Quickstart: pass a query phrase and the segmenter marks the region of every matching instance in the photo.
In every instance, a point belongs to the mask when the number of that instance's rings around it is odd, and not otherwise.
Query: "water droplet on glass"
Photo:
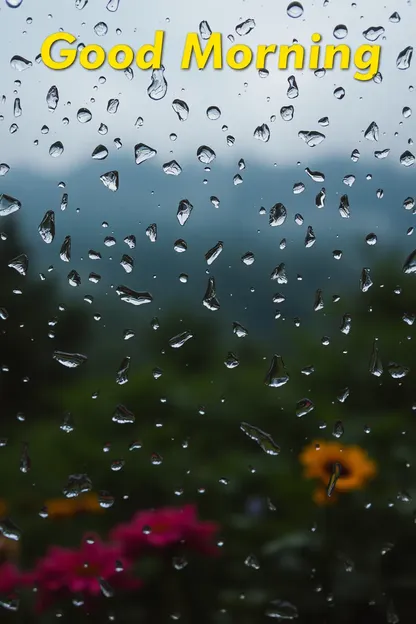
[[[343,87],[339,87],[334,90],[334,96],[338,99],[340,100],[344,98],[345,96],[345,90]]]
[[[150,224],[146,230],[146,235],[150,240],[152,243],[156,242],[157,238],[157,225],[155,224]]]
[[[380,36],[384,34],[385,30],[382,26],[377,26],[379,27],[371,27],[366,30],[363,32],[363,36],[368,40],[373,42],[377,40]]]
[[[406,150],[400,157],[400,162],[403,166],[408,167],[412,166],[413,165],[415,161],[415,157],[410,151]]]
[[[17,8],[22,5],[23,0],[6,0],[6,4],[11,8]]]
[[[77,368],[82,364],[87,361],[87,356],[77,353],[70,353],[57,350],[53,354],[53,359],[60,363],[62,365],[68,368]]]
[[[210,147],[203,145],[198,148],[197,153],[197,157],[200,162],[204,164],[209,164],[216,158],[216,154],[215,153]]]
[[[305,167],[305,171],[310,178],[315,182],[324,182],[325,180],[325,175],[321,172],[317,171],[313,171],[307,167],[306,169]]]
[[[403,272],[406,274],[411,274],[416,273],[416,250],[414,250],[407,258],[403,266]]]
[[[63,142],[58,141],[56,142],[50,146],[49,151],[49,155],[55,158],[60,156],[64,151],[64,147],[62,143]]]
[[[295,77],[295,76],[292,75],[288,77],[288,84],[289,84],[287,92],[287,97],[290,99],[294,99],[298,97],[299,95],[299,91]]]
[[[205,257],[207,264],[210,265],[216,260],[221,253],[223,249],[223,245],[222,241],[218,241],[218,243],[208,251],[206,252]]]
[[[344,39],[348,34],[348,30],[346,26],[342,24],[338,25],[334,28],[333,34],[336,39]]]
[[[49,244],[53,242],[55,234],[55,213],[49,209],[45,214],[38,228],[39,233],[44,242]]]
[[[88,109],[84,108],[80,108],[77,113],[77,120],[81,123],[85,123],[89,122],[92,118],[92,114],[91,113]]]
[[[169,345],[173,348],[179,348],[183,346],[186,342],[192,338],[193,338],[193,336],[189,331],[185,331],[173,337],[169,340]]]
[[[147,93],[150,98],[154,100],[159,100],[163,98],[166,94],[168,86],[167,82],[164,76],[165,69],[163,65],[158,69],[152,70],[151,79],[151,83],[147,89]]]
[[[277,203],[270,209],[269,218],[269,225],[273,227],[283,225],[286,220],[287,216],[287,211],[285,207],[282,203]]]
[[[368,127],[364,134],[364,136],[367,140],[374,141],[378,141],[379,139],[379,128],[377,124],[373,121]]]
[[[119,185],[119,175],[118,171],[110,171],[106,173],[101,175],[100,178],[101,182],[103,183],[105,187],[114,192],[118,191]]]
[[[119,297],[121,301],[131,304],[135,306],[140,306],[144,304],[150,304],[153,300],[152,295],[148,292],[139,292],[131,289],[125,286],[117,286],[116,292]]]
[[[71,238],[70,236],[66,236],[61,247],[60,252],[60,257],[62,261],[66,262],[70,262],[71,258]]]
[[[28,258],[26,254],[21,254],[9,262],[8,267],[11,268],[15,269],[17,272],[23,276],[25,276],[27,273],[29,262]]]
[[[183,226],[189,218],[193,209],[193,205],[186,199],[184,199],[180,201],[177,212],[177,218],[181,226],[182,225]]]
[[[227,356],[224,362],[224,365],[229,369],[234,369],[238,367],[240,363],[237,357],[234,353],[230,352],[228,352]]]
[[[94,27],[94,31],[97,36],[102,36],[106,35],[108,31],[108,27],[106,23],[104,22],[98,22]]]
[[[397,379],[401,379],[405,377],[410,371],[411,370],[407,367],[402,365],[395,362],[390,362],[387,367],[387,369],[392,378]]]
[[[249,18],[236,26],[235,31],[239,36],[244,36],[248,34],[255,28],[256,24],[254,20],[254,19]]]
[[[279,355],[273,355],[271,362],[270,367],[266,376],[265,380],[265,384],[271,387],[276,388],[280,387],[284,385],[289,381],[289,377],[286,371],[282,357]]]
[[[182,172],[182,168],[176,160],[173,160],[163,164],[162,167],[165,174],[174,176],[178,176]]]
[[[104,160],[108,155],[108,150],[105,146],[100,144],[94,150],[91,155],[92,158],[96,160]]]
[[[206,114],[209,120],[216,120],[220,118],[221,114],[221,112],[219,108],[215,106],[211,106],[207,109]]]
[[[280,110],[280,112],[281,118],[285,121],[290,121],[293,119],[294,115],[294,107],[291,105],[287,106],[283,106]]]
[[[241,422],[240,428],[249,438],[257,442],[264,452],[267,454],[277,456],[280,452],[280,447],[277,445],[269,434],[256,427],[245,422]]]
[[[270,138],[270,130],[267,124],[261,124],[263,125],[257,127],[254,132],[253,137],[264,142],[268,142]]]
[[[303,6],[298,2],[292,2],[288,5],[287,10],[287,15],[292,18],[298,18],[302,16],[304,11]]]
[[[339,208],[339,212],[342,218],[349,218],[350,216],[350,211],[349,200],[347,195],[343,195],[340,200]]]
[[[88,4],[88,0],[75,0],[75,7],[79,10],[80,10],[84,9],[87,4]]]
[[[292,620],[297,619],[298,615],[298,611],[296,607],[292,604],[286,601],[280,600],[273,600],[268,608],[265,612],[266,617],[275,618],[281,620]]]
[[[216,293],[215,278],[211,276],[208,280],[208,283],[204,297],[202,302],[205,307],[211,311],[216,311],[220,309],[220,304],[217,298]]]
[[[408,46],[400,52],[398,56],[396,61],[396,65],[399,70],[406,70],[410,68],[413,52],[413,47],[409,46]]]
[[[365,293],[366,292],[374,285],[370,276],[371,269],[369,268],[363,268],[362,271],[360,281],[360,287],[361,291]]]
[[[157,151],[151,147],[148,146],[143,143],[138,143],[140,144],[135,145],[134,149],[135,159],[136,164],[138,165],[154,157],[157,153]]]
[[[23,57],[16,55],[14,56],[13,56],[10,62],[12,69],[19,71],[23,71],[27,69],[32,66],[32,62],[28,60]]]
[[[116,114],[118,110],[119,106],[119,100],[115,98],[113,98],[109,100],[107,106],[107,112],[110,114]]]
[[[207,21],[205,20],[200,22],[199,27],[199,31],[200,35],[203,40],[207,40],[211,37],[212,31]]]
[[[5,194],[0,194],[0,216],[7,216],[21,209],[22,205],[20,201],[10,196]]]
[[[389,21],[393,23],[397,23],[400,22],[400,15],[396,12],[395,12],[389,17]]]
[[[324,141],[325,135],[319,132],[315,131],[300,131],[297,136],[302,139],[310,147],[314,147],[318,145]]]
[[[57,106],[59,102],[59,93],[57,88],[54,84],[49,90],[47,94],[46,99],[47,105],[49,110],[52,111],[56,110]]]
[[[116,12],[118,10],[119,6],[120,0],[109,0],[106,7],[108,11],[112,12]]]
[[[176,113],[180,121],[186,121],[188,117],[189,113],[189,108],[185,101],[179,99],[175,99],[172,103],[172,107],[173,109]]]
[[[10,166],[5,163],[1,163],[0,166],[0,176],[4,176],[9,172],[10,168]]]
[[[308,226],[307,231],[307,233],[305,237],[305,247],[308,248],[312,247],[315,243],[316,241],[316,237],[313,230],[312,226]]]

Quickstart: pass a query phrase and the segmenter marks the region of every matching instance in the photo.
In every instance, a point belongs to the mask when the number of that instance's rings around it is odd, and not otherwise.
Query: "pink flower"
[[[69,594],[78,594],[86,598],[93,598],[106,593],[105,586],[114,589],[133,589],[141,585],[140,581],[129,576],[128,572],[129,564],[123,557],[118,546],[105,544],[95,537],[90,540],[84,540],[78,550],[64,548],[52,546],[47,553],[37,564],[34,570],[25,577],[26,584],[35,585],[39,593],[38,610],[42,611],[58,597],[63,597]]]
[[[16,566],[11,563],[7,562],[0,565],[0,595],[4,597],[15,593],[16,590],[21,583],[21,575],[19,571]]]
[[[182,508],[164,508],[157,510],[141,511],[136,514],[129,523],[121,524],[114,528],[110,535],[112,540],[120,544],[124,554],[129,557],[136,556],[144,549],[151,547],[162,548],[178,544],[183,541],[186,546],[207,554],[216,554],[213,538],[218,530],[218,526],[212,522],[198,521],[196,508],[192,505],[187,505]]]

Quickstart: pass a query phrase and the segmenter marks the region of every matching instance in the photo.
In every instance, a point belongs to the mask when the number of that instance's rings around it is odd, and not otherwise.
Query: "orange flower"
[[[94,513],[104,512],[104,510],[101,506],[97,494],[93,493],[87,493],[73,498],[62,498],[46,501],[46,509],[50,518],[55,518],[70,517],[76,514],[85,512]]]
[[[345,492],[364,488],[368,480],[374,477],[377,471],[375,462],[369,458],[365,450],[356,445],[350,446],[344,446],[337,442],[316,441],[304,448],[299,457],[301,463],[304,467],[304,476],[309,479],[318,479],[327,487],[334,473],[335,467],[337,467],[338,475],[334,488],[334,492]],[[322,505],[322,488],[318,488],[315,493],[315,502]]]

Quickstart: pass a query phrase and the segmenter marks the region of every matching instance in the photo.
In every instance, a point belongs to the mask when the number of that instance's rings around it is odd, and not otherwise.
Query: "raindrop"
[[[116,375],[116,383],[119,385],[123,385],[127,383],[128,383],[128,377],[130,365],[130,357],[125,357],[121,363]]]
[[[397,23],[400,22],[400,15],[396,12],[395,12],[389,17],[389,21],[393,23]]]
[[[152,243],[156,242],[157,238],[157,225],[155,224],[150,224],[146,230],[146,235],[150,240]]]
[[[286,601],[280,600],[273,600],[268,608],[265,613],[266,617],[276,618],[282,620],[295,620],[298,616],[298,611],[296,607],[292,604]]]
[[[56,350],[53,354],[53,359],[60,363],[62,365],[68,368],[77,368],[82,364],[87,361],[87,356],[77,353],[70,353]]]
[[[108,31],[108,27],[106,23],[104,22],[98,22],[94,27],[94,31],[97,36],[102,36],[106,35]]]
[[[176,113],[180,121],[186,121],[188,117],[189,113],[189,108],[185,101],[179,99],[175,99],[172,103],[172,107],[173,109]]]
[[[338,99],[340,100],[344,98],[345,96],[345,90],[343,87],[339,87],[334,90],[334,96]]]
[[[45,214],[38,228],[38,232],[45,243],[49,244],[53,242],[55,234],[55,213],[49,209]]]
[[[116,290],[117,295],[119,296],[121,301],[137,306],[152,303],[153,299],[152,295],[148,292],[139,292],[131,289],[125,286],[118,286]]]
[[[376,234],[372,233],[371,233],[366,236],[366,241],[368,245],[372,246],[376,244],[377,242],[377,238]]]
[[[203,40],[207,40],[211,37],[212,31],[207,21],[205,20],[201,21],[199,25],[199,29],[200,35]]]
[[[7,216],[21,209],[22,205],[20,201],[10,196],[5,194],[0,194],[0,216]]]
[[[280,112],[281,118],[285,121],[290,121],[293,119],[294,115],[294,107],[291,105],[287,106],[283,106],[280,110]]]
[[[235,31],[239,36],[244,36],[248,34],[255,28],[256,24],[254,20],[254,19],[249,18],[236,26]]]
[[[265,384],[270,387],[276,388],[280,387],[284,385],[289,381],[289,377],[286,371],[282,357],[279,355],[273,355],[271,362],[270,367],[266,376],[265,380]]]
[[[162,165],[163,171],[168,175],[178,176],[182,172],[182,168],[176,160],[172,160]]]
[[[120,0],[109,0],[106,7],[108,11],[112,12],[116,12],[118,9]]]
[[[401,379],[405,377],[410,372],[409,368],[394,362],[390,362],[388,365],[387,369],[392,378],[397,379]]]
[[[373,286],[373,283],[371,279],[370,274],[371,269],[369,268],[363,268],[362,271],[360,281],[360,287],[361,291],[365,293],[366,292]]]
[[[380,36],[384,34],[385,30],[382,26],[377,26],[379,27],[371,27],[366,30],[363,32],[363,36],[368,40],[373,42],[377,40]]]
[[[173,348],[179,348],[183,346],[186,342],[192,338],[193,338],[193,336],[189,331],[185,331],[173,337],[169,340],[169,345]]]
[[[108,155],[108,150],[105,146],[100,144],[94,150],[91,155],[93,159],[100,160],[104,160]]]
[[[250,439],[256,441],[262,449],[266,454],[277,456],[280,452],[280,447],[275,443],[270,434],[267,433],[256,427],[245,422],[241,422],[240,428]]]
[[[57,106],[59,102],[59,93],[57,88],[54,84],[49,90],[47,94],[46,99],[47,105],[49,110],[52,111],[56,110]]]
[[[75,7],[79,10],[80,10],[84,9],[87,4],[88,4],[88,0],[75,0]]]
[[[373,121],[368,127],[364,134],[364,136],[367,140],[374,141],[378,141],[379,139],[379,128],[377,124]]]
[[[29,262],[28,258],[26,254],[21,254],[9,262],[8,267],[11,268],[15,269],[20,275],[25,276],[26,276],[28,269]]]
[[[118,110],[119,106],[120,103],[118,99],[114,98],[113,98],[109,100],[107,106],[107,112],[110,114],[116,114]]]
[[[218,241],[218,243],[208,251],[206,252],[205,257],[207,264],[210,265],[216,260],[221,253],[223,249],[223,245],[222,241]]]
[[[203,145],[198,148],[197,153],[197,157],[200,162],[204,164],[209,164],[216,158],[216,154],[215,153],[210,147]]]
[[[402,114],[404,118],[408,118],[412,115],[412,111],[411,108],[407,107],[404,107],[402,111]]]
[[[177,218],[181,226],[185,225],[185,224],[189,218],[193,209],[193,205],[186,199],[184,199],[180,201],[177,212]]]
[[[263,125],[257,127],[254,132],[253,137],[254,135],[254,138],[258,139],[264,142],[268,142],[270,138],[270,130],[267,124],[261,124]]]
[[[416,250],[414,250],[407,258],[403,266],[403,272],[406,274],[411,274],[416,273]]]
[[[20,56],[16,55],[14,56],[13,56],[10,62],[11,68],[20,72],[25,70],[32,66],[32,62]]]
[[[298,137],[305,141],[306,144],[310,147],[314,147],[320,144],[326,138],[324,134],[316,131],[301,131],[298,133]]]
[[[148,146],[143,143],[138,143],[140,144],[135,145],[134,149],[135,159],[136,164],[138,165],[154,157],[158,152],[153,148]]]
[[[411,152],[407,150],[400,157],[400,162],[403,166],[408,167],[413,165],[415,161],[415,157]]]
[[[49,155],[55,158],[60,156],[64,151],[64,147],[62,143],[63,142],[58,141],[56,142],[50,146],[49,151]]]
[[[60,252],[60,257],[62,261],[66,262],[70,262],[71,258],[71,238],[70,236],[66,236],[61,247]]]
[[[413,47],[409,46],[408,46],[400,52],[398,56],[396,61],[396,65],[399,70],[405,70],[409,69],[411,63],[413,52]]]
[[[202,302],[205,307],[211,311],[216,311],[220,309],[220,304],[217,298],[216,293],[215,278],[211,276],[208,280],[207,288]]]
[[[77,113],[77,120],[81,123],[85,123],[89,122],[92,118],[92,114],[91,113],[88,109],[84,108],[80,108]]]
[[[207,109],[206,114],[209,120],[216,120],[220,118],[221,114],[221,112],[219,108],[215,106],[211,106]]]
[[[312,226],[308,226],[307,231],[307,233],[305,237],[305,247],[308,248],[312,247],[315,243],[316,241],[316,237],[313,231],[313,230]]]
[[[348,34],[348,30],[346,26],[341,24],[337,25],[334,29],[333,34],[336,39],[344,39]]]
[[[167,82],[164,76],[165,69],[163,65],[158,69],[152,70],[151,79],[151,83],[147,89],[147,93],[150,98],[154,100],[159,100],[163,98],[166,94],[168,86]]]
[[[295,77],[295,76],[292,75],[288,77],[288,82],[289,86],[287,92],[287,97],[290,99],[294,99],[298,97],[299,95],[299,91]]]
[[[241,324],[237,322],[233,322],[233,333],[239,338],[243,338],[247,336],[248,334],[248,330],[241,325]]]
[[[325,188],[322,188],[320,192],[317,194],[315,202],[317,207],[321,209],[322,208],[324,208],[325,204],[326,192]]]
[[[298,2],[292,2],[288,5],[287,10],[287,15],[292,18],[298,18],[302,16],[304,11],[303,6]]]
[[[253,264],[255,260],[255,257],[253,253],[251,252],[247,252],[242,256],[241,261],[247,266],[249,266]]]
[[[10,167],[9,165],[5,163],[1,163],[0,166],[0,176],[3,176],[7,174],[10,169]]]
[[[282,203],[277,203],[270,209],[269,218],[269,225],[273,227],[283,225],[286,220],[287,216],[287,211],[285,207]]]
[[[11,8],[17,8],[22,5],[23,0],[6,0],[6,4]]]
[[[348,196],[346,194],[341,197],[339,207],[339,212],[342,218],[349,218],[350,216],[350,209]]]
[[[103,183],[105,187],[114,192],[118,191],[119,185],[119,175],[118,171],[110,171],[106,173],[101,175],[100,178],[101,182]]]

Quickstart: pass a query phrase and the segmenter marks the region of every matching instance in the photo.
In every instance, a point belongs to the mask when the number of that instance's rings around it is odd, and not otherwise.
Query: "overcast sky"
[[[209,144],[223,162],[242,156],[268,165],[293,163],[316,164],[334,155],[347,159],[354,148],[360,148],[364,157],[373,158],[374,149],[392,149],[388,159],[397,168],[400,154],[408,148],[407,140],[412,137],[414,117],[403,119],[401,110],[406,106],[413,107],[415,93],[408,90],[414,79],[413,67],[406,71],[396,69],[396,55],[413,41],[415,10],[408,1],[359,0],[357,4],[332,0],[325,7],[322,0],[303,0],[304,15],[296,20],[286,14],[287,2],[272,0],[211,0],[203,3],[186,0],[147,2],[121,1],[116,13],[106,10],[107,0],[90,0],[83,10],[76,9],[74,0],[24,0],[19,8],[11,9],[1,0],[1,89],[8,100],[0,107],[2,135],[2,161],[14,168],[18,166],[64,173],[70,168],[81,167],[90,160],[93,149],[102,142],[109,150],[108,169],[113,168],[111,157],[117,151],[112,140],[119,137],[124,145],[117,155],[133,158],[133,144],[143,142],[157,149],[163,163],[175,157],[182,166],[195,157],[199,144]],[[346,24],[349,33],[343,41],[353,48],[367,42],[362,33],[371,26],[383,26],[386,33],[376,42],[382,45],[381,69],[383,84],[357,82],[353,77],[354,69],[329,71],[321,80],[309,70],[295,72],[300,94],[294,101],[287,98],[287,78],[292,72],[278,70],[271,61],[269,77],[261,78],[254,67],[245,71],[181,70],[180,64],[186,33],[197,30],[201,20],[207,20],[212,30],[223,32],[226,49],[231,44],[226,37],[231,32],[238,41],[254,47],[259,44],[290,43],[294,38],[308,46],[312,32],[322,33],[324,43],[337,43],[331,32],[339,24]],[[87,71],[77,65],[60,73],[34,62],[44,38],[60,29],[73,33],[84,44],[97,42],[108,50],[117,43],[126,43],[135,48],[152,41],[155,29],[165,29],[164,62],[168,87],[167,95],[160,101],[151,101],[146,92],[151,74],[135,68],[133,80],[107,66],[95,71]],[[328,137],[322,144],[312,149],[296,136],[300,130],[319,130]],[[184,99],[191,109],[187,122],[179,122],[171,106],[174,98]],[[34,65],[22,73],[10,68],[10,59],[15,53],[31,60]],[[60,100],[55,112],[48,111],[45,96],[52,84],[59,88]],[[380,141],[375,143],[363,140],[363,132],[374,119],[380,127]],[[250,34],[240,38],[235,32],[236,24],[248,18],[255,19],[256,26]],[[269,123],[271,140],[265,144],[253,138],[253,130],[262,123]],[[79,107],[88,107],[94,116],[89,124],[81,124],[75,119]],[[294,104],[296,114],[291,122],[282,121],[279,113],[281,106]],[[49,146],[57,140],[62,141],[66,151],[58,158],[49,157]],[[207,120],[205,111],[209,105],[217,105],[223,113],[218,121]],[[118,98],[121,104],[116,115],[106,113],[109,98]],[[15,119],[13,115],[14,88],[21,102],[23,114]],[[98,37],[93,26],[102,21],[108,25],[108,34]],[[341,85],[347,93],[342,100],[335,99],[332,91]],[[226,134],[235,136],[238,152],[226,145]],[[97,131],[101,121],[109,126],[109,133],[102,137]],[[402,21],[393,24],[388,18],[396,10]],[[330,125],[322,129],[317,120],[329,116]],[[144,125],[139,129],[134,126],[137,116],[143,116]],[[20,127],[14,135],[8,132],[12,122]],[[168,138],[171,132],[179,136],[175,143]],[[40,134],[44,123],[50,130],[48,134]],[[99,84],[99,76],[105,76],[106,84]],[[69,117],[69,125],[62,124],[63,117]],[[228,125],[228,133],[221,130],[222,124]],[[21,86],[15,87],[14,80],[21,80]],[[270,122],[271,115],[276,115],[276,122]]]

